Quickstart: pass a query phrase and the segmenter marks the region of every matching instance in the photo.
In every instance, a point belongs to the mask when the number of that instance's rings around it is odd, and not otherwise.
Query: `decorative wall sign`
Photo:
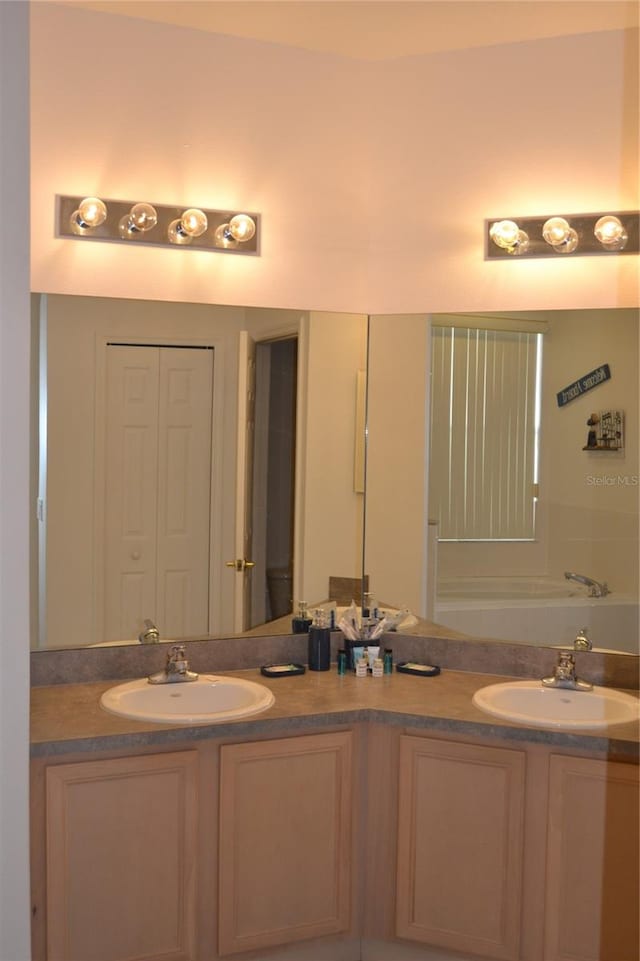
[[[589,451],[610,451],[621,450],[624,446],[624,412],[620,410],[607,410],[592,413],[586,423],[589,427],[587,443],[582,449]]]
[[[561,407],[602,383],[610,379],[611,377],[610,369],[608,364],[604,364],[587,374],[557,393],[557,402],[559,407]]]

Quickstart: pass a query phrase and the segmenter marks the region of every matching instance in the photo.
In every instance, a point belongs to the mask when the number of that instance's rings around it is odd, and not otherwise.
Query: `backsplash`
[[[413,660],[437,665],[444,669],[530,678],[546,676],[552,673],[558,657],[558,650],[481,639],[465,640],[450,637],[393,633],[384,636],[381,646],[392,648],[394,661]],[[168,647],[165,643],[134,646],[122,646],[31,652],[31,685],[38,686],[134,678],[147,675],[164,668]],[[191,670],[210,673],[259,668],[262,664],[290,662],[307,663],[307,635],[286,635],[271,637],[242,637],[197,639],[184,641]],[[639,687],[638,657],[579,651],[575,653],[577,675],[595,684],[635,690]],[[336,631],[332,635],[332,661],[344,643],[342,634]]]

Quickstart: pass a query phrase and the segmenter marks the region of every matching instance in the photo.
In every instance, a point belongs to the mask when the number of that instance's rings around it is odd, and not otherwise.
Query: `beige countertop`
[[[508,679],[497,675],[445,670],[437,677],[417,677],[395,673],[381,678],[338,676],[333,664],[330,672],[306,672],[303,676],[264,678],[257,669],[223,672],[229,675],[256,680],[273,690],[276,702],[265,712],[243,720],[205,725],[163,724],[131,720],[110,714],[98,705],[102,693],[119,682],[114,680],[35,687],[31,691],[31,756],[57,755],[74,752],[140,748],[149,745],[164,745],[220,737],[281,736],[315,728],[369,721],[421,728],[426,731],[557,745],[633,760],[638,758],[640,727],[636,722],[612,726],[605,732],[593,729],[565,730],[528,727],[489,716],[472,705],[472,695],[481,687]]]

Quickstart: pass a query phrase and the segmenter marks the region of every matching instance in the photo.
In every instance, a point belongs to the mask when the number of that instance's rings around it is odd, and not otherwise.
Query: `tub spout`
[[[568,580],[575,581],[589,587],[589,597],[605,597],[609,592],[608,585],[604,582],[599,582],[587,576],[572,572],[565,572],[564,576]]]

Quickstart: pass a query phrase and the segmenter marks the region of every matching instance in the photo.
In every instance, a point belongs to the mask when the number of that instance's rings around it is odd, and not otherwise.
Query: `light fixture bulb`
[[[101,225],[105,222],[107,215],[107,208],[103,201],[95,197],[89,197],[83,199],[76,210],[71,214],[70,221],[70,227],[73,232],[79,235],[86,234],[88,231]]]
[[[506,249],[513,247],[518,238],[519,228],[516,222],[509,220],[502,220],[492,224],[489,232],[492,240],[497,246]]]
[[[190,238],[196,238],[204,234],[208,226],[208,221],[206,215],[202,210],[195,208],[190,208],[184,211],[180,220],[181,228]]]
[[[150,204],[142,202],[136,204],[132,207],[128,218],[132,229],[144,232],[152,229],[156,226],[158,218],[155,208]]]
[[[594,234],[596,238],[605,249],[612,251],[620,250],[624,248],[628,239],[628,236],[622,223],[619,218],[613,215],[606,215],[598,219],[594,227]]]
[[[139,233],[147,232],[155,227],[158,219],[156,210],[151,204],[145,203],[137,203],[131,207],[129,214],[122,217],[119,223],[119,235],[125,239],[130,238]]]
[[[544,240],[553,247],[559,246],[566,243],[570,234],[571,228],[567,220],[561,217],[551,217],[544,223],[542,231]]]
[[[542,230],[544,240],[558,253],[572,253],[578,247],[579,239],[576,230],[570,226],[569,222],[565,218],[559,217],[551,217],[544,224]]]
[[[214,233],[214,241],[217,246],[227,249],[234,249],[239,247],[239,241],[234,238],[230,230],[230,223],[223,223],[217,227]]]
[[[181,219],[174,219],[169,225],[167,232],[168,239],[171,243],[179,245],[187,245],[191,243],[192,237],[184,231]]]
[[[523,230],[519,228],[516,239],[513,245],[507,249],[510,254],[517,256],[526,253],[529,247],[529,235]]]
[[[235,241],[246,242],[252,239],[256,231],[256,226],[254,220],[249,216],[245,214],[237,214],[230,219],[228,226],[229,232]]]

